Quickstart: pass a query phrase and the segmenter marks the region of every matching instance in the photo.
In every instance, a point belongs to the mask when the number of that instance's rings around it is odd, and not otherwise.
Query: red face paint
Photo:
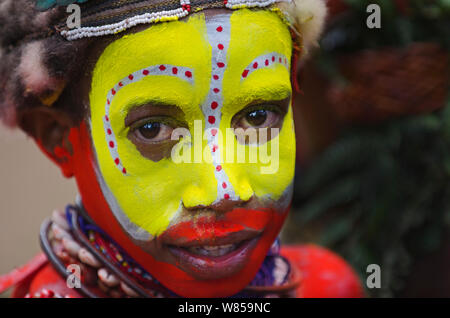
[[[213,237],[218,238],[226,236],[247,229],[251,229],[255,231],[261,231],[266,228],[271,218],[271,211],[263,211],[240,209],[236,209],[227,213],[220,219],[216,219],[216,217],[203,217],[195,219],[195,222],[191,221],[178,223],[175,225],[171,226],[163,233],[162,237],[169,236],[175,238],[183,238],[187,244],[188,242],[205,239],[209,239]]]
[[[234,275],[220,279],[199,280],[194,278],[178,268],[175,264],[159,261],[153,256],[135,244],[131,240],[123,230],[113,214],[104,197],[95,173],[96,166],[89,131],[84,121],[79,127],[71,129],[69,139],[72,145],[73,152],[70,157],[71,168],[76,179],[79,191],[85,207],[93,221],[99,226],[121,246],[146,270],[165,286],[180,296],[189,297],[222,297],[232,295],[242,290],[254,277],[272,244],[280,230],[288,211],[279,211],[269,210],[265,211],[238,209],[225,213],[223,217],[216,220],[209,218],[199,218],[196,222],[196,226],[191,222],[177,224],[169,228],[162,236],[181,238],[186,241],[203,240],[213,237],[220,238],[246,229],[260,232],[256,243],[248,254],[245,266]],[[204,232],[199,230],[204,226]]]

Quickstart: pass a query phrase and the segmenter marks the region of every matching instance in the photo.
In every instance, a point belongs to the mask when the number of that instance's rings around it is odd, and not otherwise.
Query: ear
[[[18,122],[21,128],[29,135],[33,138],[43,153],[57,165],[59,166],[64,176],[69,178],[73,176],[73,154],[72,147],[69,141],[68,137],[70,129],[74,124],[68,114],[65,112],[45,106],[41,106],[25,110],[20,113]]]

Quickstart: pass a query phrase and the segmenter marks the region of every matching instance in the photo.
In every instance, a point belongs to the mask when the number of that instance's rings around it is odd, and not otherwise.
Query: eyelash
[[[236,126],[234,125],[239,122],[243,119],[249,114],[256,111],[261,110],[272,112],[281,117],[285,116],[284,115],[284,111],[281,108],[280,106],[272,104],[257,104],[259,105],[250,106],[242,110],[235,115],[233,117],[231,123],[232,126]]]
[[[163,127],[168,127],[172,130],[180,125],[175,124],[173,120],[164,117],[138,120],[130,126],[130,134],[134,134],[137,138],[147,143],[158,143],[168,140],[166,139],[154,141],[153,138],[147,138],[142,135],[141,129],[150,124],[159,124],[159,128],[157,136],[159,135],[162,129],[168,129]]]

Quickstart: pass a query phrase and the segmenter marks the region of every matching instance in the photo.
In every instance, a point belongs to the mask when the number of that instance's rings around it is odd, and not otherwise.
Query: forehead
[[[273,52],[277,52],[289,57],[291,52],[292,46],[289,30],[277,13],[265,10],[251,11],[247,9],[210,14],[199,13],[190,17],[186,20],[157,24],[137,33],[126,35],[107,46],[97,62],[92,78],[91,105],[95,100],[95,96],[105,98],[102,93],[113,87],[122,79],[134,72],[152,65],[167,64],[192,69],[195,75],[195,87],[181,81],[166,80],[167,87],[159,80],[149,80],[148,85],[157,87],[162,99],[168,102],[179,103],[169,99],[179,97],[188,104],[198,104],[208,89],[211,66],[212,45],[219,45],[210,38],[216,36],[210,32],[221,27],[222,33],[216,32],[224,41],[228,41],[226,56],[228,77],[223,81],[238,82],[243,71],[256,57]],[[186,96],[175,96],[167,92],[175,89],[180,92],[186,91]],[[195,94],[189,94],[193,88]],[[196,98],[200,100],[191,100]]]

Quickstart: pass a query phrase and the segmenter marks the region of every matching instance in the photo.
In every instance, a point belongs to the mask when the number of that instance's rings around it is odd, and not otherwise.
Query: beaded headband
[[[120,1],[102,0],[37,0],[37,5],[38,9],[45,10],[55,6],[66,5],[70,3],[75,3],[79,4],[81,9],[80,20],[80,27],[70,29],[65,20],[56,26],[56,30],[69,41],[85,38],[116,34],[137,25],[178,20],[192,13],[198,12],[206,9],[217,8],[238,9],[242,8],[267,7],[277,2],[285,1],[287,0],[124,0]]]

